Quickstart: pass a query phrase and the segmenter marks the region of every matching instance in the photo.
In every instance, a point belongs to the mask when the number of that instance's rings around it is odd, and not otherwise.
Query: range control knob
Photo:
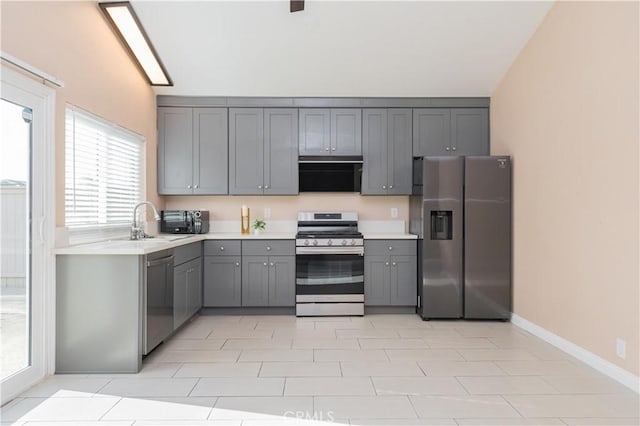
[[[355,246],[356,242],[353,238],[350,242],[351,245],[354,246]]]
[[[308,240],[305,240],[304,243],[305,246],[309,246],[309,244],[310,244]]]
[[[314,240],[312,244],[314,245],[312,246],[317,246],[318,245],[318,241],[316,240]]]
[[[341,244],[342,246],[346,246],[347,245],[347,241],[346,240],[342,240]]]
[[[327,243],[327,245],[331,246],[333,244],[332,240],[328,240]]]

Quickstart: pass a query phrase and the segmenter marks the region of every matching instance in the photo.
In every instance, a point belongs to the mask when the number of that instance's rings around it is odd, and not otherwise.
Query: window
[[[106,121],[74,106],[67,104],[65,126],[65,226],[69,228],[71,236],[84,233],[95,234],[124,231],[130,225],[134,206],[140,201],[143,188],[144,140],[141,136]]]

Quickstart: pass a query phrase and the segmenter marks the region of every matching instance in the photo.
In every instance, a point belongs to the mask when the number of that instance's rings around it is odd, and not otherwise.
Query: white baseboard
[[[576,358],[590,366],[624,385],[637,393],[640,393],[640,378],[616,365],[573,343],[531,322],[515,314],[512,314],[511,323],[536,336]]]

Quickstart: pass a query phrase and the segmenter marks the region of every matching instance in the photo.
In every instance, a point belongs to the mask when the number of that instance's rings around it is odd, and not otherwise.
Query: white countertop
[[[404,239],[417,239],[417,235],[405,233],[381,233],[365,232],[363,234],[365,239],[391,240]]]
[[[159,251],[176,247],[195,242],[206,240],[237,240],[260,239],[284,239],[291,240],[295,239],[295,232],[265,232],[258,234],[224,233],[214,233],[191,235],[166,234],[143,240],[133,241],[125,239],[117,239],[58,248],[53,251],[58,255],[144,255]],[[364,239],[381,239],[385,240],[404,239],[417,239],[416,235],[404,233],[378,233],[364,232]]]
[[[214,233],[191,235],[184,235],[166,234],[143,240],[132,241],[125,239],[118,239],[58,248],[54,249],[55,255],[144,255],[163,250],[173,248],[198,241],[224,239],[224,240],[239,239],[295,239],[295,233],[272,233],[267,232],[256,235],[252,234],[230,233]]]

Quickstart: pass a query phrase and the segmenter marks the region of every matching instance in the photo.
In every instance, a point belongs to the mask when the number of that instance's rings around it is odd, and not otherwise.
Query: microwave
[[[301,156],[299,159],[299,192],[352,192],[361,193],[361,188],[363,162],[361,156],[349,157],[317,157]]]
[[[164,233],[181,234],[201,234],[209,232],[209,211],[203,210],[162,210],[161,213],[160,228],[160,232]]]

